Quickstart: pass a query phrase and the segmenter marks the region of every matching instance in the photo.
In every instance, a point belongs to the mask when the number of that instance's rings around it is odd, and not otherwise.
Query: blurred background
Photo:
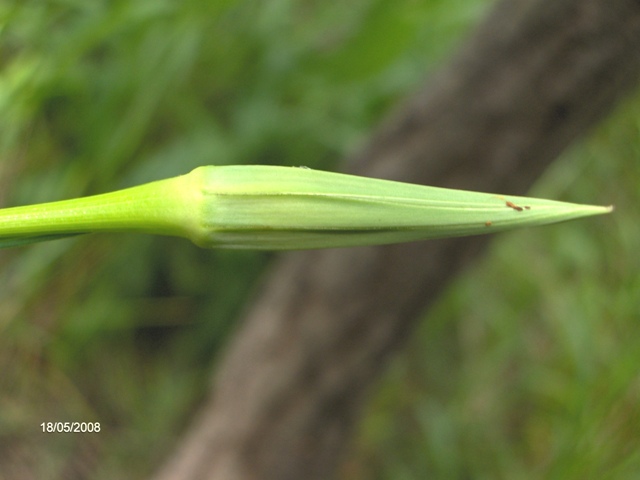
[[[306,166],[330,170],[362,144],[388,109],[424,83],[492,4],[485,0],[353,0],[349,2],[226,0],[0,0],[0,206],[12,206],[94,194],[187,172],[198,165],[251,163]],[[406,352],[393,362],[372,399],[340,475],[341,480],[451,478],[640,478],[640,230],[637,225],[640,199],[640,97],[627,99],[607,122],[561,157],[530,194],[584,203],[616,204],[615,215],[499,236],[484,259],[456,283],[438,306],[428,313]],[[184,240],[130,235],[89,236],[0,251],[0,479],[143,478],[160,465],[209,388],[218,355],[261,282],[273,254],[200,250]],[[42,421],[101,422],[100,434],[42,434]]]

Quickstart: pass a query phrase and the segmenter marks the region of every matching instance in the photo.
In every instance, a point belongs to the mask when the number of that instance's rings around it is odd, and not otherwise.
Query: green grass
[[[201,164],[265,163],[329,168],[360,144],[389,106],[421,83],[487,6],[483,1],[356,0],[350,3],[301,1],[69,1],[11,0],[0,4],[0,206],[17,205],[103,192],[181,173]],[[486,258],[456,286],[420,328],[407,355],[395,361],[370,408],[343,474],[343,479],[500,478],[631,478],[638,469],[638,348],[639,234],[637,229],[639,128],[638,100],[633,100],[586,142],[566,154],[531,194],[587,203],[616,204],[614,215],[499,238]],[[217,356],[272,256],[267,254],[203,251],[177,239],[104,235],[59,241],[0,253],[0,475],[10,476],[15,462],[39,466],[38,478],[58,480],[77,470],[84,479],[141,478],[165,455],[194,405],[205,395]],[[39,431],[41,421],[100,421],[104,431],[98,436],[49,436]]]

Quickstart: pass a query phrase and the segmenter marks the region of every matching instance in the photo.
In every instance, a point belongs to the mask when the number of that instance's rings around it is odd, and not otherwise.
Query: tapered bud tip
[[[613,212],[615,208],[614,205],[603,206],[601,205],[577,205],[586,215],[594,215],[607,214]]]
[[[607,214],[613,212],[615,209],[614,205],[610,205],[606,206],[588,206],[588,208],[592,213],[594,215],[603,214]]]

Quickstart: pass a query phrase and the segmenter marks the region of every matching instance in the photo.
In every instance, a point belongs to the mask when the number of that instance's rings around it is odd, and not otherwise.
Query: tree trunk
[[[380,247],[340,249],[282,255],[220,364],[211,398],[196,418],[172,458],[159,473],[156,480],[264,480],[328,479],[335,473],[371,385],[379,377],[391,354],[401,349],[421,313],[438,297],[449,281],[476,257],[487,244],[487,236]],[[637,84],[640,72],[640,2],[636,0],[504,0],[499,3],[451,62],[434,77],[428,86],[387,120],[363,150],[347,164],[351,173],[449,187],[523,195],[544,169],[568,145],[606,115],[620,97]]]

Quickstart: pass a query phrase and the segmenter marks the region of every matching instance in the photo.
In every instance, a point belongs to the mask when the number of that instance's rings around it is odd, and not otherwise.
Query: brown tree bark
[[[257,298],[219,368],[211,398],[194,421],[173,457],[155,478],[159,480],[324,479],[333,476],[370,387],[380,375],[390,355],[399,350],[414,327],[419,314],[435,300],[450,280],[483,251],[488,238],[479,237],[381,247],[318,251],[283,255],[274,267],[261,295]],[[425,89],[401,108],[376,132],[361,153],[350,160],[348,169],[359,174],[441,186],[523,195],[543,170],[568,145],[606,115],[619,98],[638,83],[640,72],[640,2],[636,0],[504,0],[499,3],[451,62],[436,75]]]

